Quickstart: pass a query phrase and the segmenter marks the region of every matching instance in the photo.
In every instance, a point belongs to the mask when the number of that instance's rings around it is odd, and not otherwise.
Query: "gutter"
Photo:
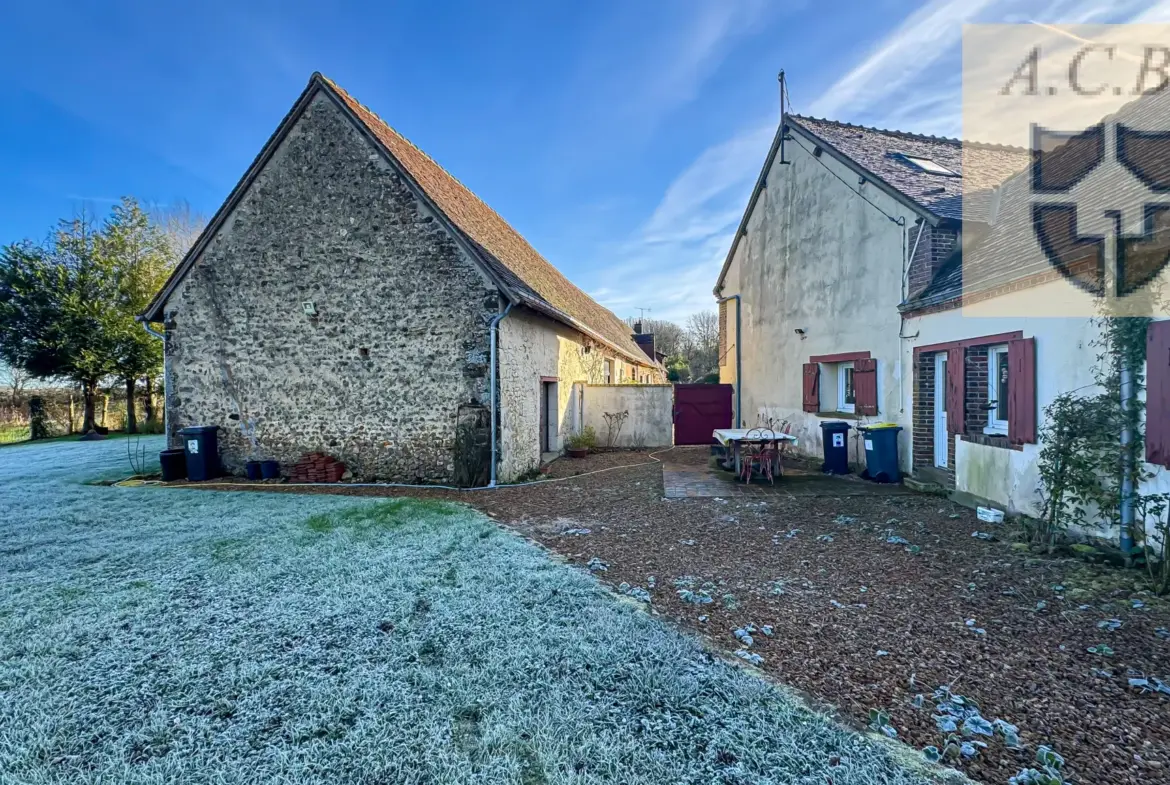
[[[609,347],[626,359],[638,364],[643,364],[649,359],[640,349],[637,354],[633,354],[584,324],[575,318],[545,301],[536,299],[522,292],[517,292],[518,296],[522,303],[536,311],[546,315]],[[657,361],[651,360],[651,364]]]
[[[739,293],[718,299],[717,304],[732,300],[736,300],[736,338],[735,343],[736,365],[736,402],[735,407],[736,415],[735,428],[742,428],[741,400],[742,378],[742,363],[741,346],[742,342],[741,321],[741,297]]]
[[[510,312],[514,306],[515,302],[509,302],[504,311],[493,318],[489,326],[490,338],[489,378],[491,419],[491,439],[490,480],[487,488],[497,488],[497,462],[499,450],[497,390],[498,360],[498,325]]]

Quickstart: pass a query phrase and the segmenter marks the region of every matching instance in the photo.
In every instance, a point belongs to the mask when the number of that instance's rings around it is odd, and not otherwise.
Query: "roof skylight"
[[[939,164],[932,159],[912,156],[904,154],[897,154],[901,159],[913,166],[927,173],[955,177],[960,177],[959,173],[952,170]]]

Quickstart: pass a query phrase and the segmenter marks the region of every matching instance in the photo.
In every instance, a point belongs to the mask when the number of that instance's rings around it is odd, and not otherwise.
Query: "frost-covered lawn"
[[[413,500],[370,502],[315,496],[222,493],[84,485],[82,481],[117,473],[126,460],[124,443],[68,443],[4,448],[0,461],[0,783],[316,783],[794,783],[833,785],[926,782],[893,761],[886,749],[809,712],[753,675],[709,656],[692,640],[605,592],[587,573],[560,564],[466,508]]]

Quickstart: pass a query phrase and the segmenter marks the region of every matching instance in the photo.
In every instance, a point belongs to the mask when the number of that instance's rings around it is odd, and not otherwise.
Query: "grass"
[[[29,441],[30,430],[28,426],[0,426],[0,447],[18,446],[35,444],[40,445],[48,445],[58,443],[80,441],[81,434],[77,433],[54,436],[34,442]],[[140,436],[144,439],[155,434],[129,434],[123,431],[110,431],[106,440],[119,439],[136,436]]]
[[[0,453],[0,491],[7,507],[0,526],[0,780],[24,783],[520,783],[778,783],[854,785],[921,785],[928,776],[899,764],[889,748],[847,731],[740,668],[713,657],[694,640],[610,595],[589,574],[550,560],[543,552],[460,505],[406,499],[364,502],[332,497],[87,486],[79,478],[118,471],[125,445],[97,442],[25,446]]]
[[[29,425],[0,425],[0,445],[23,442],[28,440],[30,433]]]

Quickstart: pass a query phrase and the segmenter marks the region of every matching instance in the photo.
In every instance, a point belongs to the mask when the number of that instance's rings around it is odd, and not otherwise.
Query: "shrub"
[[[586,426],[579,432],[571,435],[567,441],[568,446],[573,449],[592,449],[596,447],[598,442],[598,438],[594,426]]]

